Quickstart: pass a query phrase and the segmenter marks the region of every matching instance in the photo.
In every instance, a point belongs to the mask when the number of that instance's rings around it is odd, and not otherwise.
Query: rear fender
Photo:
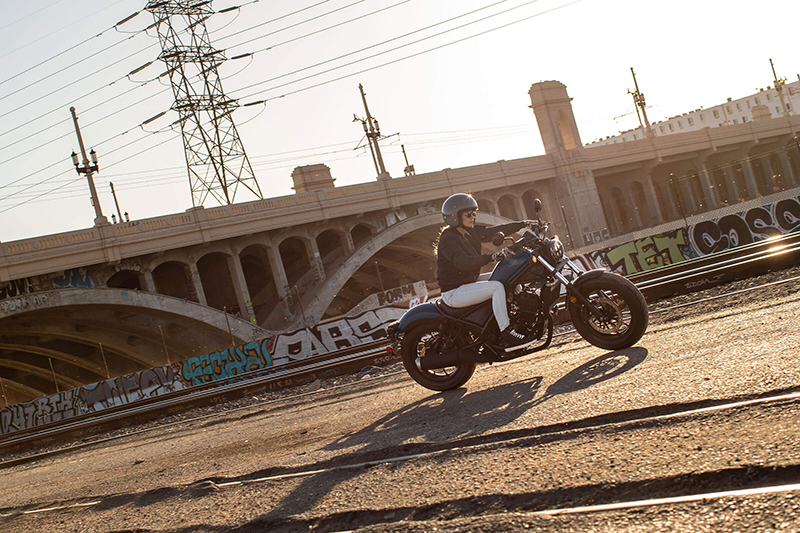
[[[394,335],[403,334],[417,325],[422,322],[434,321],[438,322],[443,316],[435,304],[431,302],[426,302],[412,308],[403,315],[400,320]]]

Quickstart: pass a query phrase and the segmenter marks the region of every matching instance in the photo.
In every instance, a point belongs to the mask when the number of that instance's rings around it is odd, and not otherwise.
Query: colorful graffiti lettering
[[[76,268],[74,269],[66,270],[58,277],[53,280],[54,288],[92,288],[96,286],[87,269],[81,268]]]
[[[576,257],[585,268],[603,268],[627,275],[703,256],[788,233],[800,228],[800,198],[789,198],[768,205],[757,207],[741,212],[702,222],[664,234],[647,237],[618,246],[590,252]]]

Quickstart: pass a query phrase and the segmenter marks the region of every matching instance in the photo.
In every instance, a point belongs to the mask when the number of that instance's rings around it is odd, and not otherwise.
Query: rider
[[[527,222],[516,222],[490,227],[475,227],[478,204],[470,194],[456,193],[447,198],[442,207],[443,218],[448,227],[441,232],[437,248],[437,278],[441,291],[441,301],[451,307],[467,307],[491,299],[493,312],[501,332],[501,347],[508,351],[517,347],[528,344],[534,340],[534,335],[519,333],[511,327],[506,304],[506,296],[503,284],[498,281],[477,281],[481,267],[498,258],[496,254],[481,254],[481,242],[488,242],[496,232],[500,231],[506,234],[514,233],[525,226]]]

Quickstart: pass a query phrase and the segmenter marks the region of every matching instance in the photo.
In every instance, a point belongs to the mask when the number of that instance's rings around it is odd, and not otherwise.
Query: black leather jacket
[[[445,292],[456,288],[464,284],[476,282],[481,268],[492,260],[491,254],[481,254],[481,242],[490,242],[492,237],[496,232],[501,231],[507,235],[515,232],[524,227],[525,222],[514,222],[512,223],[489,227],[478,226],[468,229],[465,237],[454,227],[448,227],[440,235],[437,250],[437,278],[441,291]]]

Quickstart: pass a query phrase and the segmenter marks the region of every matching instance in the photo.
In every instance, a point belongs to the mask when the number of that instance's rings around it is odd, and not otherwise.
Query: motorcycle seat
[[[456,318],[460,318],[467,314],[481,304],[471,306],[463,307],[458,308],[449,306],[440,300],[436,301],[437,306],[442,313],[448,316]]]

